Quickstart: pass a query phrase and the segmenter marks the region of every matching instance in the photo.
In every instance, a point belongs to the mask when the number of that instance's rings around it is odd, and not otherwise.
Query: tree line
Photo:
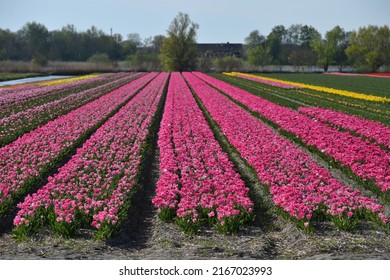
[[[29,22],[16,32],[12,32],[8,29],[0,29],[0,60],[25,61],[32,61],[35,63],[43,65],[49,60],[56,61],[87,61],[105,63],[126,60],[130,62],[136,62],[141,60],[146,62],[159,64],[158,53],[164,36],[160,35],[148,38],[142,39],[138,33],[132,33],[128,34],[126,40],[119,34],[107,34],[93,26],[86,31],[78,32],[74,25],[67,25],[58,30],[50,31],[42,24],[35,22]]]
[[[341,71],[345,65],[352,66],[371,71],[376,71],[382,66],[390,64],[390,30],[388,26],[378,26],[370,25],[366,27],[361,27],[356,31],[345,31],[341,26],[336,26],[330,30],[323,36],[314,27],[300,24],[294,24],[287,28],[282,25],[275,26],[267,36],[261,35],[258,30],[254,30],[245,38],[247,59],[250,64],[257,66],[263,66],[268,64],[279,65],[310,66],[317,65],[321,67],[327,72],[329,65],[338,65]]]
[[[294,24],[289,27],[278,25],[274,27],[268,35],[262,35],[259,30],[254,30],[245,38],[244,51],[242,57],[229,57],[210,62],[207,58],[199,56],[195,47],[197,30],[199,25],[191,21],[187,14],[179,13],[174,19],[169,27],[167,35],[158,35],[144,39],[137,33],[128,34],[126,39],[119,34],[107,34],[93,26],[86,31],[78,32],[74,25],[67,25],[59,30],[50,31],[42,24],[35,22],[29,22],[16,32],[0,28],[0,60],[23,61],[31,61],[40,65],[45,65],[49,60],[56,61],[86,61],[100,63],[111,63],[125,60],[128,64],[151,70],[180,70],[210,68],[213,63],[222,68],[226,65],[233,65],[233,68],[248,64],[258,68],[267,65],[320,66],[326,71],[330,65],[338,65],[341,71],[344,66],[352,66],[369,71],[377,71],[381,66],[390,65],[390,31],[388,26],[375,26],[371,25],[360,28],[356,31],[345,31],[342,27],[337,26],[330,30],[323,36],[314,27],[301,24]]]

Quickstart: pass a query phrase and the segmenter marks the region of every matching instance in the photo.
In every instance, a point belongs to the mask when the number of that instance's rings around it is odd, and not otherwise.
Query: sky
[[[198,24],[197,43],[243,43],[250,32],[257,29],[263,35],[267,36],[275,25],[283,25],[287,28],[293,24],[304,24],[311,25],[324,35],[328,31],[337,25],[348,31],[356,30],[360,27],[371,25],[390,25],[390,0],[327,0],[323,1],[307,0],[206,0],[84,0],[0,0],[0,28],[10,30],[14,32],[20,29],[28,22],[36,22],[45,25],[49,31],[60,29],[68,24],[73,24],[78,32],[86,31],[93,25],[107,34],[111,32],[121,34],[125,40],[129,33],[139,33],[142,39],[157,35],[166,35],[168,27],[175,16],[180,12],[187,13],[192,21]]]

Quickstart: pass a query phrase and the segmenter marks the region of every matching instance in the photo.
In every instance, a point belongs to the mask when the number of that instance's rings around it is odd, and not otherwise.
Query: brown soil
[[[151,202],[154,192],[155,182],[158,174],[152,174],[158,170],[156,156],[153,166],[150,170],[150,180],[146,181],[142,191],[138,191],[134,197],[132,206],[122,230],[112,239],[104,241],[98,241],[93,239],[91,230],[81,230],[76,237],[69,239],[54,236],[49,232],[44,232],[22,242],[17,241],[13,238],[10,225],[0,235],[0,259],[20,259],[24,260],[39,259],[165,259],[303,259],[390,259],[390,235],[382,228],[374,228],[370,222],[361,223],[353,232],[341,232],[329,223],[320,223],[315,226],[315,233],[307,233],[298,229],[295,225],[275,214],[271,208],[255,208],[255,220],[241,229],[239,233],[232,235],[223,235],[218,233],[212,228],[204,228],[198,235],[188,236],[181,232],[176,223],[164,223],[159,220],[156,211]],[[251,193],[252,199],[260,200],[259,195]],[[265,197],[262,204],[258,201],[257,205],[264,205],[268,204]]]
[[[6,233],[0,239],[0,259],[20,259],[24,260],[35,259],[390,259],[390,238],[388,234],[380,230],[369,229],[367,225],[362,225],[352,233],[338,231],[326,224],[320,225],[315,234],[309,234],[301,231],[287,222],[276,218],[272,225],[264,225],[257,218],[253,224],[242,229],[238,234],[225,236],[217,233],[212,229],[205,229],[196,236],[185,236],[174,223],[164,223],[159,221],[154,213],[149,217],[134,230],[135,224],[130,224],[112,240],[106,241],[97,241],[91,238],[89,231],[81,232],[78,237],[71,239],[66,239],[48,234],[40,235],[23,242],[19,242],[13,239],[12,234]]]

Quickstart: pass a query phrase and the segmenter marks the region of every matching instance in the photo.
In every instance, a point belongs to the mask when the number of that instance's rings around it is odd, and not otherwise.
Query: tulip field
[[[175,224],[186,234],[193,235],[208,229],[224,234],[236,233],[253,222],[258,214],[254,209],[264,207],[254,193],[271,202],[270,211],[305,232],[315,232],[318,224],[329,223],[337,230],[350,231],[363,222],[388,231],[390,212],[390,79],[370,76],[337,75],[311,82],[310,77],[278,76],[240,73],[206,74],[198,72],[120,73],[91,75],[48,82],[0,88],[0,217],[3,221],[12,219],[14,224],[7,229],[20,240],[46,230],[61,236],[72,237],[82,230],[90,230],[96,239],[106,239],[118,232],[129,217],[136,195],[151,187],[153,195],[149,198],[156,214],[156,219]],[[355,79],[367,79],[367,89],[355,89],[351,81]],[[155,180],[143,181],[144,174],[157,174]],[[389,85],[387,90],[375,85],[375,79],[381,79],[380,83]],[[253,184],[242,171],[255,177],[260,184]],[[152,156],[158,165],[149,164]]]
[[[172,73],[165,109],[159,134],[159,139],[161,176],[156,191],[156,197],[153,201],[160,211],[160,215],[165,219],[169,218],[169,212],[173,212],[173,217],[178,216],[177,221],[185,231],[196,232],[198,228],[205,219],[211,223],[215,222],[218,230],[222,232],[229,232],[238,229],[240,223],[244,223],[252,211],[253,204],[248,196],[248,190],[233,166],[213,135],[213,133],[184,80],[180,73]]]

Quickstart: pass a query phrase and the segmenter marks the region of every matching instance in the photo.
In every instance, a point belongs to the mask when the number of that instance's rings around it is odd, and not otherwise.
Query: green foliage
[[[38,56],[34,56],[31,61],[32,64],[40,66],[46,66],[48,63],[48,61],[46,57],[41,55],[36,55]]]
[[[97,53],[93,55],[88,59],[88,62],[99,64],[110,64],[111,62],[110,58],[109,58],[108,54],[104,53]]]
[[[176,217],[175,219],[176,223],[181,229],[185,234],[189,235],[193,235],[198,233],[204,223],[204,221],[203,219],[193,218],[195,217],[191,214],[181,217]]]
[[[245,39],[245,43],[248,48],[251,49],[263,44],[264,44],[265,40],[265,38],[263,35],[262,36],[258,30],[255,30],[251,32],[250,33]]]
[[[198,59],[197,69],[204,72],[210,72],[214,70],[215,68],[214,69],[213,59],[209,57],[202,57]]]
[[[264,46],[260,45],[257,46],[252,48],[251,48],[247,51],[248,61],[251,64],[255,66],[263,66],[271,61],[271,58],[267,50]]]
[[[317,64],[322,66],[324,69],[324,71],[327,71],[330,63],[331,63],[332,54],[331,53],[332,49],[329,48],[329,46],[326,41],[320,38],[318,39],[313,41],[311,45],[317,55]]]
[[[142,46],[141,39],[140,35],[137,33],[130,33],[132,34],[128,34],[127,40],[122,43],[122,47],[124,52],[125,53],[130,56],[131,56],[137,53],[137,50]]]
[[[168,222],[174,220],[175,216],[176,218],[176,213],[177,209],[173,208],[169,208],[167,207],[168,208],[163,208],[159,209],[158,217],[164,222]]]
[[[303,65],[309,66],[314,65],[316,60],[316,56],[312,49],[308,47],[299,47],[301,48],[297,48],[293,49],[288,57],[288,61],[294,66],[305,66]]]
[[[267,46],[271,59],[272,62],[278,64],[283,64],[282,44],[286,36],[287,32],[284,26],[282,25],[278,25],[273,28],[271,32],[267,37]]]
[[[245,38],[246,47],[247,51],[247,59],[250,64],[256,66],[263,66],[271,61],[271,57],[269,54],[268,49],[266,46],[266,41],[264,36],[260,34],[259,30],[255,30],[250,33],[248,37]]]
[[[218,67],[219,71],[227,72],[236,71],[242,66],[244,65],[244,61],[242,59],[235,57],[231,56],[227,56],[222,58],[214,60],[214,64]]]
[[[145,72],[152,71],[159,71],[161,67],[160,65],[160,61],[158,55],[154,53],[145,53],[141,51],[138,51],[137,53],[129,57],[127,61],[126,60],[126,65],[133,71],[141,71]]]
[[[346,60],[344,53],[346,46],[347,38],[347,34],[341,27],[337,26],[331,30],[327,32],[323,40],[320,35],[314,38],[311,42],[311,46],[317,55],[317,64],[322,66],[324,69],[324,71],[327,71],[330,64],[335,63],[342,65]]]
[[[47,29],[44,25],[34,22],[28,23],[23,27],[21,31],[24,48],[24,52],[32,58],[36,57],[40,57],[45,55],[47,51],[49,46],[48,41],[49,33]]]
[[[293,24],[287,29],[282,25],[275,26],[267,37],[261,35],[258,30],[253,30],[245,40],[247,51],[247,56],[249,64],[256,66],[264,66],[265,64],[272,63],[281,65],[286,64],[290,64],[296,66],[302,66],[304,65],[311,66],[315,64],[316,58],[314,53],[310,46],[310,42],[320,37],[320,33],[315,28],[311,26],[299,24]]]
[[[215,227],[218,232],[224,234],[232,234],[238,232],[243,225],[247,223],[252,222],[254,219],[254,215],[246,211],[243,207],[239,207],[240,213],[239,215],[235,216],[233,216],[225,217],[220,220],[215,219]]]
[[[168,37],[163,42],[160,51],[160,58],[164,71],[186,71],[195,68],[197,56],[197,52],[195,44],[196,40],[196,31],[199,27],[198,24],[191,21],[188,14],[179,13],[172,22],[168,30]]]
[[[353,31],[350,38],[350,43],[346,51],[348,58],[353,62],[355,66],[360,67],[368,67],[372,71],[376,71],[382,66],[386,63],[390,63],[390,28],[386,25],[381,27],[370,25],[368,27],[364,27],[360,28],[357,32]]]
[[[33,77],[43,76],[43,74],[37,73],[1,73],[0,71],[0,81],[4,81],[20,79],[26,78]]]

